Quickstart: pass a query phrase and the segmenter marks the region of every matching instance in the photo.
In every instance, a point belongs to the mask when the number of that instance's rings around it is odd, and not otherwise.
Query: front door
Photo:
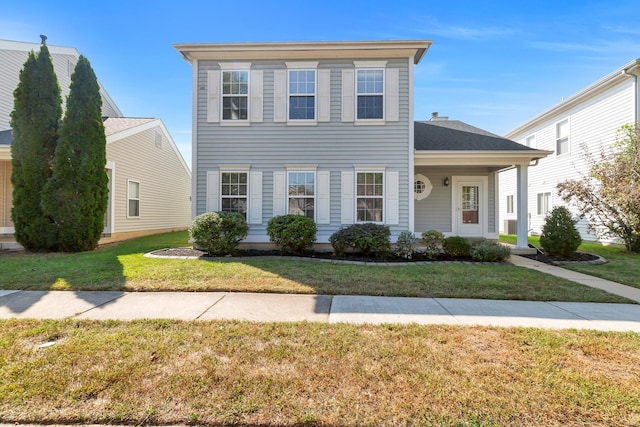
[[[454,234],[467,237],[483,237],[486,231],[487,211],[487,199],[486,195],[487,181],[487,177],[453,177],[453,198],[452,202],[454,230]]]

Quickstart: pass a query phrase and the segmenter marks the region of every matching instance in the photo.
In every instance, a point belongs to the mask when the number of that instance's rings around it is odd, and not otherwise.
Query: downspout
[[[408,227],[409,231],[413,233],[415,230],[415,207],[414,192],[413,188],[415,172],[415,154],[414,131],[414,69],[413,58],[408,57],[409,77],[408,87],[409,93],[409,112],[408,123],[409,127],[408,156],[408,194],[409,216],[409,222]]]

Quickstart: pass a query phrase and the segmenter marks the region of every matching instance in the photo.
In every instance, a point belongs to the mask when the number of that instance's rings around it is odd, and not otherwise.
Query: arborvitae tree
[[[71,77],[70,93],[67,99],[66,112],[62,122],[53,164],[53,175],[46,187],[43,202],[43,208],[54,220],[58,228],[58,249],[67,252],[93,250],[97,245],[104,227],[104,218],[108,203],[108,178],[105,170],[106,160],[106,137],[101,113],[102,101],[96,76],[85,56],[81,56]]]
[[[14,109],[11,114],[11,121],[13,140],[11,145],[12,157],[12,173],[13,195],[12,220],[14,224],[16,240],[28,251],[43,251],[54,250],[56,246],[56,228],[51,218],[44,214],[41,207],[42,191],[52,172],[52,162],[55,149],[59,122],[62,114],[61,93],[48,49],[45,43],[46,37],[41,36],[43,40],[38,56],[31,52],[20,73],[19,83],[14,93]]]

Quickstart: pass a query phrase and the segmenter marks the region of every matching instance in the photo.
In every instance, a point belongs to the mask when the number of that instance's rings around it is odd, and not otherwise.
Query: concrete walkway
[[[360,324],[401,323],[470,325],[514,327],[566,328],[640,332],[640,305],[630,304],[551,302],[428,298],[272,294],[217,292],[130,292],[108,291],[22,291],[0,290],[0,318],[62,319],[67,318],[101,320],[109,319],[126,320],[157,318],[184,320],[208,320],[231,319],[253,321],[299,321]],[[512,262],[516,265],[537,270],[623,296],[640,303],[640,289],[630,287],[552,266],[517,256],[512,256]]]

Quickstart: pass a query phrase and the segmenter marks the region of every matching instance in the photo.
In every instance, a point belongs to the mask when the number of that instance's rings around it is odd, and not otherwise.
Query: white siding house
[[[638,75],[640,71],[640,59],[636,59],[606,76],[584,89],[507,133],[505,137],[534,148],[553,151],[548,157],[541,159],[536,167],[529,169],[528,211],[524,218],[528,232],[532,235],[540,234],[546,215],[553,207],[566,205],[557,194],[557,184],[567,179],[577,179],[589,173],[589,167],[584,156],[586,152],[596,155],[604,148],[609,148],[616,139],[617,131],[621,126],[639,122],[640,90],[638,84]],[[500,223],[500,232],[507,232],[511,222],[520,219],[513,207],[519,197],[515,182],[515,171],[507,171],[500,174],[500,217],[504,219]],[[578,224],[578,228],[584,240],[596,240],[598,237],[588,231],[586,220],[581,220]]]
[[[497,170],[516,164],[524,173],[530,161],[547,155],[543,151],[530,149],[456,121],[444,124],[414,123],[413,72],[430,46],[431,41],[367,41],[353,42],[224,43],[176,44],[176,48],[192,66],[193,122],[193,193],[192,216],[217,210],[236,211],[244,214],[250,226],[247,244],[267,244],[266,224],[274,216],[291,213],[312,217],[318,226],[317,243],[326,244],[332,233],[349,224],[371,222],[389,225],[393,240],[402,231],[423,231],[437,229],[447,234],[476,238],[497,238]],[[526,231],[518,241],[526,240]]]

